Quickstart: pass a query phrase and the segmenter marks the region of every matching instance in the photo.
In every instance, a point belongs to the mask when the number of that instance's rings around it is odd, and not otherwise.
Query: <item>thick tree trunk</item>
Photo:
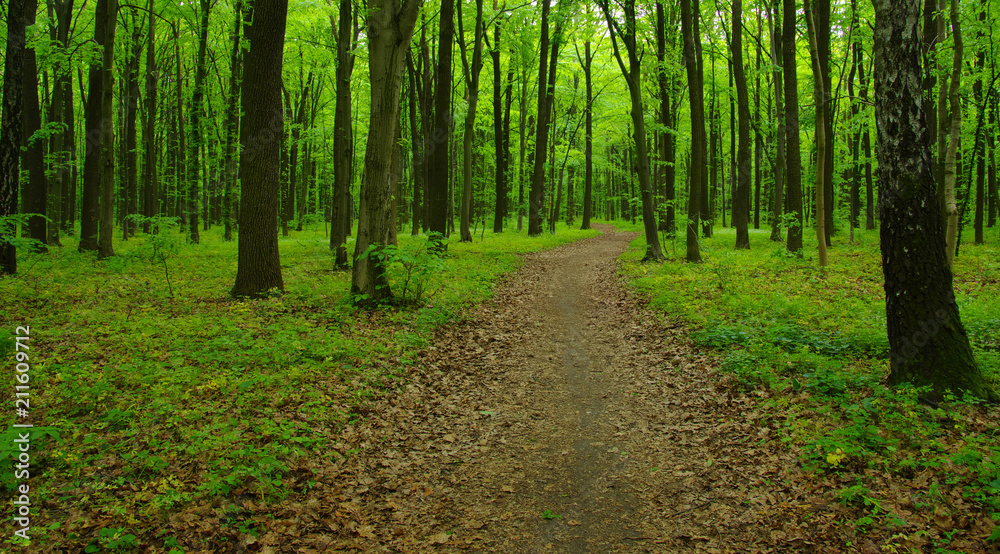
[[[428,155],[428,195],[429,231],[439,238],[447,235],[449,196],[448,184],[449,176],[449,140],[451,132],[452,120],[451,108],[453,43],[454,39],[454,0],[442,0],[441,5],[439,27],[438,55],[434,99],[434,123],[433,132],[425,133]]]
[[[284,291],[277,238],[279,170],[280,154],[284,132],[281,91],[284,40],[287,17],[287,0],[254,0],[248,11],[248,20],[243,32],[250,45],[245,57],[245,71],[242,92],[242,110],[244,114],[241,130],[241,150],[240,167],[242,197],[239,218],[238,255],[238,269],[231,295],[235,297],[266,297],[271,291]]]
[[[24,12],[24,0],[8,0],[7,30],[3,80],[2,117],[0,124],[0,217],[15,216],[18,212],[19,179],[20,173],[20,152],[23,136],[22,114],[23,110],[22,81],[23,59],[26,42]],[[3,224],[0,228],[0,275],[14,275],[17,270],[16,248],[9,241],[15,237],[16,226]]]
[[[376,254],[390,242],[394,222],[392,218],[392,193],[396,183],[392,174],[392,161],[397,152],[396,138],[399,124],[402,71],[422,0],[407,0],[401,5],[395,0],[377,0],[368,16],[368,31],[369,73],[371,85],[371,106],[362,183],[362,195],[352,277],[351,294],[367,303],[375,303],[391,299],[392,295],[386,275],[386,264],[378,260]]]
[[[656,7],[657,49],[657,59],[661,65],[658,69],[657,78],[660,107],[659,113],[662,130],[659,140],[659,153],[660,161],[663,165],[663,184],[664,206],[659,224],[659,230],[667,232],[667,236],[672,237],[676,235],[675,212],[675,192],[674,188],[675,170],[674,166],[675,158],[675,135],[668,131],[674,129],[675,108],[671,102],[671,79],[669,70],[663,65],[666,61],[667,25],[663,1],[658,1]],[[671,21],[670,29],[675,28],[675,21]],[[588,136],[590,132],[588,127]]]
[[[103,168],[102,162],[104,143],[111,140],[112,129],[103,127],[103,91],[104,85],[102,60],[93,60],[89,70],[89,86],[85,107],[86,129],[83,191],[81,215],[81,231],[79,248],[81,252],[98,250],[98,240],[100,221],[99,211]],[[109,34],[107,30],[108,13],[115,0],[98,0],[96,7],[94,35],[96,43],[108,50],[107,45]]]
[[[554,94],[554,83],[550,82],[549,73],[554,81],[560,30],[558,24],[551,48],[551,68],[546,57],[549,53],[549,22],[550,0],[543,0],[540,31],[541,35],[540,44],[536,138],[533,157],[533,167],[529,194],[528,235],[535,236],[542,233],[542,221],[541,212],[544,199],[544,174],[549,136],[549,124]]]
[[[699,66],[696,51],[700,46],[700,36],[697,23],[698,18],[692,14],[700,14],[699,0],[681,0],[682,16],[682,32],[684,36],[684,48],[683,53],[689,85],[692,138],[690,169],[689,174],[692,185],[688,203],[686,244],[687,248],[686,260],[690,262],[700,262],[701,258],[698,240],[698,226],[701,190],[700,186],[706,167],[706,141],[702,71]]]
[[[920,0],[876,0],[875,56],[876,115],[878,132],[877,150],[880,193],[881,245],[885,283],[887,325],[890,348],[890,384],[908,383],[932,388],[927,400],[938,401],[948,390],[966,392],[996,403],[1000,398],[989,386],[977,366],[955,302],[950,265],[944,247],[944,232],[938,204],[933,201],[936,186],[931,155],[931,142],[922,108],[921,42],[916,21],[920,10]]]
[[[495,206],[493,226],[494,233],[502,233],[504,221],[507,213],[507,177],[509,162],[509,120],[511,91],[509,86],[512,79],[513,66],[511,65],[508,74],[508,85],[506,109],[507,126],[504,123],[502,107],[503,97],[501,79],[501,54],[500,50],[501,30],[501,21],[498,17],[494,27],[494,37],[491,52],[493,67],[493,104],[494,126],[494,142],[496,163],[495,174]]]

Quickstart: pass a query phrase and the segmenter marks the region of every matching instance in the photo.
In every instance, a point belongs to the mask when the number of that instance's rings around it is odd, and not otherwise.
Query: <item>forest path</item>
[[[466,550],[492,552],[751,551],[774,541],[759,525],[777,490],[767,476],[789,460],[757,445],[769,438],[770,429],[743,415],[752,400],[731,392],[708,367],[708,360],[692,350],[680,330],[661,322],[624,289],[615,261],[636,235],[605,227],[603,235],[527,256],[525,266],[498,285],[494,299],[468,312],[466,322],[443,329],[422,355],[423,372],[415,372],[408,387],[378,404],[362,424],[346,429],[344,442],[359,449],[337,476],[338,490],[335,548],[380,551]]]

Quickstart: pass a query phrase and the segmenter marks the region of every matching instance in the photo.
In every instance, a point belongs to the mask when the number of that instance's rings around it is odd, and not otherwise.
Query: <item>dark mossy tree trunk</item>
[[[278,204],[278,189],[280,182],[280,156],[284,134],[284,122],[281,93],[284,40],[287,17],[287,0],[251,0],[243,33],[250,44],[245,57],[245,71],[242,92],[242,110],[240,171],[242,196],[239,216],[238,269],[231,295],[235,297],[264,297],[271,291],[284,291],[277,238]]]
[[[106,28],[107,37],[103,52],[101,103],[101,124],[105,139],[102,145],[103,150],[100,162],[102,166],[100,191],[98,256],[103,259],[115,255],[113,248],[113,224],[115,183],[114,144],[115,138],[113,122],[114,93],[113,84],[115,31],[117,23],[118,0],[109,0]]]
[[[223,173],[224,187],[224,196],[222,208],[222,216],[224,228],[224,241],[233,241],[233,229],[235,221],[233,215],[233,206],[237,192],[238,178],[238,159],[237,146],[239,142],[240,104],[242,83],[243,61],[241,42],[241,29],[243,22],[243,7],[242,0],[236,0],[234,4],[234,19],[230,37],[232,45],[230,68],[229,88],[227,98],[225,129],[224,169]]]
[[[704,98],[702,71],[698,62],[697,51],[700,47],[700,34],[698,28],[698,16],[700,9],[698,0],[681,0],[682,16],[682,32],[684,36],[684,48],[683,53],[689,86],[692,144],[691,148],[689,177],[691,184],[688,205],[686,242],[687,252],[686,259],[690,262],[701,262],[698,231],[701,189],[698,185],[702,180],[707,167]]]
[[[734,79],[737,92],[737,103],[739,126],[737,161],[737,178],[733,204],[732,221],[736,231],[736,249],[749,249],[750,245],[748,228],[750,208],[750,183],[752,167],[751,162],[749,98],[742,56],[742,0],[734,0],[732,6],[732,56]]]
[[[877,148],[882,261],[885,283],[887,325],[890,348],[890,384],[899,385],[905,383],[932,388],[924,398],[936,402],[948,391],[965,391],[994,403],[1000,398],[990,387],[977,366],[955,300],[950,266],[945,250],[945,234],[939,204],[934,202],[936,186],[931,151],[931,140],[922,106],[921,41],[919,27],[911,22],[919,20],[920,0],[875,0],[876,17],[874,58],[875,62],[876,114],[878,134]]]
[[[406,0],[401,4],[396,0],[378,0],[370,3],[367,26],[370,84],[370,112],[362,182],[360,210],[352,276],[351,294],[372,304],[392,299],[386,273],[386,265],[376,257],[383,247],[390,244],[395,222],[392,216],[394,203],[392,196],[397,183],[392,171],[393,159],[398,156],[396,138],[399,132],[400,96],[403,68],[422,0]]]
[[[346,244],[353,205],[350,194],[352,178],[354,150],[350,83],[355,61],[352,47],[357,35],[355,30],[357,14],[352,14],[352,0],[342,0],[339,5],[338,23],[334,26],[331,15],[331,24],[334,30],[337,47],[337,59],[333,147],[334,153],[334,173],[333,196],[331,204],[331,225],[330,248],[335,251],[334,268],[345,271],[349,266]]]
[[[20,173],[20,153],[23,137],[22,65],[26,40],[24,13],[24,0],[8,0],[7,31],[3,80],[2,119],[0,123],[0,217],[9,217],[18,214],[19,177]],[[15,238],[15,225],[0,224],[0,275],[14,275],[17,270],[16,248],[9,241]]]
[[[782,31],[783,42],[782,57],[784,88],[786,139],[786,186],[787,212],[794,214],[795,220],[788,226],[786,248],[791,252],[799,252],[802,248],[802,234],[804,225],[801,180],[801,160],[799,130],[799,112],[796,50],[795,46],[796,28],[796,19],[795,0],[783,0]]]
[[[156,53],[155,26],[157,21],[154,9],[154,0],[149,0],[147,5],[148,27],[146,48],[147,48],[145,89],[146,95],[145,99],[144,140],[143,195],[143,214],[147,219],[160,214],[158,167],[157,169],[158,149],[156,141],[156,129],[158,105],[158,69],[156,63]],[[152,231],[151,223],[147,220],[143,226],[143,232],[148,233]]]
[[[47,212],[48,181],[45,171],[45,141],[33,135],[41,129],[41,111],[38,92],[38,80],[37,61],[34,48],[25,48],[23,54],[22,85],[23,105],[23,121],[24,131],[22,139],[25,143],[24,160],[28,176],[25,203],[26,212],[32,214],[28,221],[28,231],[30,238],[37,240],[36,246],[44,250],[48,235],[46,218]],[[24,5],[24,17],[26,27],[31,27],[35,24],[37,8],[37,0],[27,0]]]
[[[67,60],[57,59],[53,66],[54,80],[53,90],[49,107],[48,122],[62,124],[63,130],[55,129],[50,138],[50,151],[52,158],[52,174],[48,181],[48,191],[47,210],[49,218],[47,244],[55,246],[61,246],[60,232],[65,230],[64,198],[68,189],[72,184],[73,169],[70,162],[73,143],[68,141],[71,122],[67,120],[68,108],[72,109],[70,102],[72,98],[72,68]],[[69,35],[73,13],[73,0],[53,0],[48,3],[50,20],[54,20],[51,29],[51,38],[55,41],[53,45],[63,55],[68,54]]]
[[[411,170],[413,186],[411,236],[416,236],[420,234],[423,209],[423,202],[421,198],[425,183],[424,156],[421,124],[417,114],[420,112],[418,88],[420,82],[411,51],[407,56],[408,100],[412,165]],[[422,31],[421,41],[425,40]],[[423,124],[426,128],[426,119]]]
[[[828,173],[826,169],[829,158],[827,154],[829,147],[827,117],[825,79],[816,78],[814,82],[814,96],[817,107],[815,111],[816,122],[815,127],[815,137],[817,154],[816,185],[816,215],[819,264],[821,268],[828,266],[827,248],[830,242],[830,233],[827,227],[832,225],[831,220],[824,216],[828,211],[826,207],[831,198],[826,189],[832,188],[831,181],[827,179]],[[810,0],[805,0],[804,9],[814,75],[823,74],[822,50],[818,38],[821,33],[815,14],[810,6]]]
[[[109,125],[105,127],[104,104],[105,70],[104,65],[106,56],[92,59],[89,74],[89,82],[85,110],[86,127],[84,171],[81,213],[81,231],[79,247],[80,252],[99,250],[100,210],[104,165],[103,161],[105,144],[110,148],[113,137],[113,130]],[[108,55],[112,51],[113,31],[108,30],[109,12],[113,14],[116,10],[116,0],[99,0],[96,5],[94,32],[94,40]],[[110,20],[114,22],[114,15],[110,15]]]
[[[501,80],[501,55],[500,44],[502,29],[502,20],[498,17],[494,27],[494,36],[491,51],[491,56],[493,64],[493,104],[494,126],[494,143],[496,163],[495,172],[495,205],[493,227],[494,234],[502,232],[505,218],[508,212],[508,177],[510,162],[510,133],[509,124],[513,76],[513,59],[511,59],[508,71],[508,81],[505,104],[503,97],[504,93]],[[496,9],[496,1],[493,8]]]

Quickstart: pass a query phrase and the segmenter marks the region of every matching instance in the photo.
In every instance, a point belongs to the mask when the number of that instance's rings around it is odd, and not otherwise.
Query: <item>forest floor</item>
[[[616,261],[636,235],[605,227],[603,235],[527,256],[525,266],[499,283],[493,299],[467,313],[464,322],[440,329],[407,387],[375,405],[363,421],[345,430],[340,447],[355,453],[311,492],[312,511],[332,515],[296,531],[275,529],[246,545],[252,550],[287,550],[290,531],[299,548],[374,551],[467,550],[497,552],[748,551],[803,548],[807,538],[771,532],[781,491],[780,470],[797,464],[793,454],[782,447],[766,421],[755,418],[755,398],[738,393],[713,369],[711,360],[695,351],[680,329],[643,308],[641,300],[626,289]],[[306,509],[302,504],[283,505],[288,516]]]

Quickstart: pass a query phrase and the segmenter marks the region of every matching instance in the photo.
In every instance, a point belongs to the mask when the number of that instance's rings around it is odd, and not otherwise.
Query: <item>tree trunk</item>
[[[776,151],[774,200],[772,214],[772,227],[770,239],[777,242],[782,240],[781,233],[782,218],[784,210],[784,181],[786,170],[786,146],[785,109],[783,101],[783,63],[781,59],[781,54],[783,47],[783,40],[778,1],[768,7],[768,22],[771,33],[771,57],[777,68],[773,73],[773,80],[775,104],[776,134]]]
[[[826,226],[830,223],[825,215],[828,212],[825,208],[828,197],[825,190],[828,186],[826,166],[827,162],[827,125],[826,92],[824,79],[814,78],[814,86],[816,105],[816,135],[817,157],[816,184],[816,210],[817,236],[819,255],[819,264],[822,269],[828,265],[827,252],[829,237]],[[810,0],[806,0],[804,4],[814,75],[823,75],[823,67],[817,35],[818,35],[817,23],[810,5]]]
[[[402,71],[422,0],[407,0],[401,5],[395,0],[378,0],[369,5],[373,8],[368,17],[369,74],[371,85],[371,106],[362,183],[362,197],[352,276],[351,294],[367,303],[375,303],[391,299],[392,295],[386,276],[386,264],[378,260],[377,253],[390,242],[394,222],[392,218],[392,194],[395,184],[392,173],[392,161],[398,147],[395,140],[399,124]]]
[[[783,40],[782,59],[784,82],[785,115],[786,133],[786,169],[787,211],[795,215],[795,221],[788,227],[786,248],[791,252],[799,252],[802,248],[802,234],[804,223],[803,214],[801,180],[801,160],[799,132],[797,65],[795,44],[796,30],[795,0],[783,0],[782,33]]]
[[[225,128],[225,153],[223,178],[224,182],[223,218],[224,230],[224,241],[233,241],[233,231],[234,223],[233,206],[237,192],[239,173],[237,145],[239,141],[240,117],[240,106],[243,66],[243,52],[241,46],[241,28],[243,24],[243,7],[242,0],[236,0],[234,4],[234,19],[230,37],[232,45],[229,85],[227,100]]]
[[[352,97],[350,88],[355,59],[351,49],[355,38],[353,20],[358,16],[352,14],[352,0],[341,0],[339,7],[338,24],[333,25],[337,47],[336,96],[333,145],[334,155],[334,175],[333,196],[331,208],[331,225],[330,248],[335,251],[334,267],[339,270],[346,270],[349,266],[346,242],[353,205],[350,195],[354,154],[353,149],[353,132],[351,110]]]
[[[591,229],[591,221],[593,210],[593,105],[592,68],[593,56],[591,52],[591,43],[588,39],[584,45],[584,58],[581,65],[584,72],[586,96],[585,113],[585,175],[583,208],[581,230]]]
[[[478,107],[480,75],[483,64],[482,56],[484,28],[483,17],[483,0],[476,0],[476,13],[472,62],[470,67],[467,57],[467,53],[462,22],[463,16],[460,1],[458,5],[459,37],[460,48],[468,94],[468,107],[464,123],[463,144],[463,192],[460,222],[460,241],[465,242],[472,242],[470,227],[472,216],[474,187],[473,186],[473,141],[475,133],[475,120]]]
[[[287,0],[254,0],[249,8],[244,33],[249,45],[245,58],[245,71],[242,92],[242,111],[240,172],[242,195],[239,219],[238,254],[238,269],[231,295],[235,297],[265,297],[272,291],[284,291],[279,254],[277,231],[278,211],[279,164],[284,130],[281,91],[284,42],[287,14]]]
[[[684,36],[684,47],[683,54],[689,85],[692,142],[689,177],[692,183],[688,204],[686,244],[687,248],[686,260],[690,262],[700,262],[701,258],[698,240],[698,227],[701,187],[697,185],[702,180],[706,165],[706,139],[704,109],[704,99],[702,73],[698,63],[696,49],[700,47],[700,34],[698,28],[698,17],[692,14],[700,14],[699,0],[681,0],[682,16],[682,32]]]
[[[26,41],[24,11],[24,0],[8,0],[7,31],[4,65],[2,122],[0,122],[0,217],[4,218],[14,216],[18,213],[18,205],[20,166],[20,153],[23,137],[23,111],[22,80],[23,60]],[[14,275],[17,270],[16,248],[9,241],[17,236],[15,224],[0,223],[0,275]]]
[[[89,87],[85,105],[86,133],[83,192],[81,216],[81,233],[79,247],[81,252],[98,250],[98,244],[102,175],[104,167],[102,161],[105,142],[110,142],[112,135],[112,129],[104,127],[103,106],[103,95],[104,81],[103,60],[97,59],[92,62],[89,71]],[[96,5],[94,41],[103,47],[105,51],[109,51],[108,12],[112,10],[116,0],[99,0]]]
[[[122,236],[124,240],[135,235],[137,227],[136,222],[127,217],[138,213],[138,194],[139,190],[138,177],[138,132],[139,68],[142,45],[140,31],[139,18],[137,9],[132,18],[132,41],[125,68],[125,80],[122,87],[125,119],[124,156],[124,181],[122,185],[123,203],[123,212],[119,214],[119,219],[122,223]]]
[[[438,55],[434,99],[434,127],[432,132],[426,134],[428,156],[428,179],[429,227],[434,239],[438,241],[447,235],[449,196],[448,184],[449,176],[449,141],[452,123],[451,105],[452,83],[452,61],[454,34],[454,0],[442,0],[441,5],[439,27]]]
[[[737,103],[739,126],[737,161],[738,170],[737,183],[733,200],[732,223],[736,230],[736,249],[750,249],[748,226],[749,222],[750,203],[751,155],[749,98],[742,56],[742,0],[734,0],[732,6],[732,60],[735,86],[737,91]]]
[[[657,59],[660,64],[657,74],[660,108],[659,112],[662,129],[659,140],[659,153],[660,161],[663,166],[663,182],[664,206],[659,226],[659,231],[665,231],[669,237],[675,236],[675,192],[674,188],[675,136],[670,130],[674,128],[675,109],[671,102],[671,79],[668,68],[664,65],[666,61],[667,25],[663,1],[658,1],[656,7]],[[670,29],[675,28],[675,22],[671,20]],[[590,101],[588,96],[588,108]],[[588,137],[590,131],[588,126]]]
[[[542,233],[542,222],[540,214],[544,197],[544,173],[549,135],[549,123],[551,111],[550,99],[554,97],[554,83],[549,83],[546,69],[548,68],[546,56],[549,52],[549,24],[550,0],[543,0],[540,30],[540,45],[536,131],[536,138],[533,157],[533,167],[529,195],[528,234],[534,237]],[[557,25],[556,35],[552,41],[551,56],[552,63],[551,72],[554,76],[558,50],[559,30]]]
[[[26,47],[23,53],[22,85],[23,105],[23,140],[25,144],[24,159],[28,177],[25,202],[26,213],[35,214],[28,219],[28,235],[38,241],[37,245],[42,251],[46,250],[45,245],[48,235],[46,219],[47,210],[48,181],[45,171],[45,141],[32,136],[41,128],[41,113],[38,92],[38,76],[35,49]],[[26,27],[32,27],[35,23],[37,8],[37,0],[27,0],[24,5],[24,15]]]
[[[956,157],[961,136],[961,128],[962,110],[960,92],[962,65],[963,45],[958,0],[951,0],[951,8],[950,12],[954,45],[953,50],[953,62],[949,94],[949,98],[951,114],[948,146],[945,161],[945,213],[947,222],[946,239],[946,247],[948,266],[952,265],[956,248],[958,223],[958,209],[955,194],[957,176]]]
[[[948,391],[965,391],[992,402],[1000,401],[1000,397],[990,387],[977,366],[955,302],[950,265],[944,248],[944,232],[938,204],[933,201],[936,185],[930,152],[931,142],[922,108],[921,42],[917,26],[912,24],[919,14],[920,0],[876,0],[875,55],[876,116],[878,133],[877,150],[880,193],[881,245],[885,286],[887,325],[890,348],[890,383],[933,387],[927,400],[938,401]]]
[[[494,37],[491,52],[494,79],[493,88],[494,141],[496,161],[495,182],[495,206],[493,228],[494,233],[501,233],[507,212],[507,177],[509,161],[509,130],[504,123],[502,112],[501,59],[500,47],[501,33],[501,22],[498,17],[494,29]],[[509,122],[509,112],[511,93],[508,85],[507,98],[507,121]],[[509,85],[512,79],[513,65],[508,72]],[[496,9],[496,1],[493,8]]]
[[[158,69],[156,65],[155,34],[156,19],[154,9],[153,0],[149,0],[147,5],[149,29],[147,35],[146,79],[145,83],[146,91],[145,105],[146,109],[144,131],[144,147],[145,153],[143,183],[143,215],[149,219],[160,214],[158,171],[157,162],[158,147],[156,143],[156,137],[158,78]],[[152,231],[150,222],[146,221],[143,226],[143,230],[146,234]]]

